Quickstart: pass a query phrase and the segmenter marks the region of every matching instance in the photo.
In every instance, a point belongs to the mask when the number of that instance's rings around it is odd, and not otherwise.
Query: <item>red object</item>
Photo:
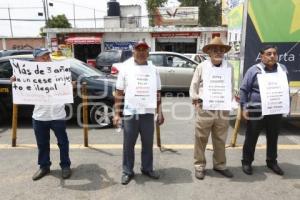
[[[184,37],[199,36],[202,34],[199,32],[162,32],[160,33],[151,33],[152,37],[176,37],[180,36]]]
[[[96,67],[96,60],[94,59],[87,59],[87,64],[88,64],[93,67]]]
[[[100,44],[102,39],[101,37],[89,36],[91,37],[70,37],[65,40],[66,43],[69,44]]]
[[[112,66],[111,69],[111,74],[115,75],[118,74],[119,71],[118,71],[116,67]]]

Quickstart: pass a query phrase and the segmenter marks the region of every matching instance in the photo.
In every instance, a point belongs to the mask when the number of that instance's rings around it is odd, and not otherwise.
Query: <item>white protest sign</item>
[[[231,82],[231,68],[223,67],[219,67],[221,68],[206,66],[203,71],[203,109],[206,110],[231,110],[232,89]]]
[[[135,68],[135,70],[131,73],[129,73],[128,84],[126,91],[125,100],[125,107],[131,108],[133,109],[156,108],[157,100],[157,95],[156,72],[155,67],[151,66],[139,66]]]
[[[261,99],[262,113],[262,115],[285,114],[289,113],[290,104],[289,93],[289,87],[287,77],[285,72],[279,72],[275,73],[270,73],[258,74],[257,76],[258,80]]]
[[[70,63],[66,61],[52,62],[35,62],[20,60],[12,59],[10,60],[12,67],[14,76],[16,77],[16,81],[12,82],[13,98],[13,103],[18,104],[48,105],[69,103],[73,103],[73,94],[71,74],[70,67]]]

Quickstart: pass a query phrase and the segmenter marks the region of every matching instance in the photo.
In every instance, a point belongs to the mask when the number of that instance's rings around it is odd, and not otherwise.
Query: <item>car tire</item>
[[[92,106],[90,110],[90,119],[92,124],[99,128],[110,127],[113,125],[113,114],[114,114],[112,105],[104,102],[97,104]]]

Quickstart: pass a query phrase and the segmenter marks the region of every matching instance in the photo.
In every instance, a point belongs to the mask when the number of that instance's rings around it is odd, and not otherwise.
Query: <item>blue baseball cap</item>
[[[36,48],[35,50],[34,48],[33,55],[35,57],[37,57],[42,56],[46,54],[49,54],[51,52],[46,48]]]

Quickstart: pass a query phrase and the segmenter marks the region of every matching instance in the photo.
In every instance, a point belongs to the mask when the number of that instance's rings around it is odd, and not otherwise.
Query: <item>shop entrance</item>
[[[180,41],[177,39],[179,41],[172,41],[172,39],[157,39],[156,42],[156,46],[155,44],[156,49],[154,50],[159,51],[165,51],[181,53],[196,53],[197,51],[197,43],[196,39],[190,38],[192,39],[182,39],[182,41]]]
[[[87,62],[88,59],[96,59],[96,58],[99,54],[101,51],[101,45],[99,44],[74,44],[74,57],[84,62]]]

